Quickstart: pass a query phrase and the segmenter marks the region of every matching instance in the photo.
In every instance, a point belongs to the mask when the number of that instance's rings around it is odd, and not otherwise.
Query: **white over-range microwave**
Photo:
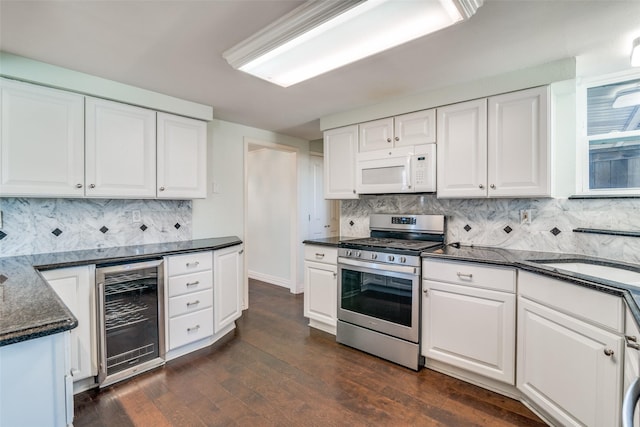
[[[406,193],[429,192],[436,192],[436,143],[358,153],[357,155],[356,182],[356,190],[358,194]]]

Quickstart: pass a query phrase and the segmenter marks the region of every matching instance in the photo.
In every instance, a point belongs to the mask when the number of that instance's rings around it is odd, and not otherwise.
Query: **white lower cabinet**
[[[489,267],[471,263],[429,260],[424,260],[423,267],[422,333],[422,353],[426,359],[425,363],[428,368],[433,360],[511,385],[515,385],[515,300],[515,270]]]
[[[243,297],[243,289],[242,285],[244,273],[243,265],[243,249],[242,245],[236,245],[231,247],[214,251],[213,256],[214,280],[214,332],[218,333],[231,324],[242,315]]]
[[[70,352],[71,372],[74,382],[97,375],[96,305],[95,294],[95,265],[83,266],[42,271],[41,274],[76,318],[79,325],[70,332]]]
[[[69,331],[37,338],[0,347],[0,426],[50,426],[55,427],[72,426],[74,417],[73,388],[69,368]]]
[[[309,325],[335,335],[337,319],[337,249],[325,246],[306,244],[305,249],[304,274],[304,316],[309,318]]]
[[[213,335],[213,258],[211,250],[166,257],[167,293],[167,329],[166,333],[167,345],[167,350],[171,351]]]
[[[620,424],[622,385],[622,373],[624,358],[623,339],[617,327],[617,321],[606,327],[592,322],[580,313],[590,298],[602,300],[600,306],[613,318],[622,318],[620,298],[522,271],[519,280],[520,294],[518,302],[517,386],[527,400],[561,425],[570,426],[616,426]],[[595,318],[601,317],[597,311],[593,313]],[[571,285],[573,295],[568,294]]]

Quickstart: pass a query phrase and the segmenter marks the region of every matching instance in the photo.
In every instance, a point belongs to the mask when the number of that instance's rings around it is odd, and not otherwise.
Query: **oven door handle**
[[[345,265],[353,266],[377,270],[379,270],[382,272],[394,272],[408,274],[418,276],[419,274],[419,268],[410,266],[403,266],[391,264],[386,264],[367,262],[359,261],[346,258],[338,258],[338,264]]]

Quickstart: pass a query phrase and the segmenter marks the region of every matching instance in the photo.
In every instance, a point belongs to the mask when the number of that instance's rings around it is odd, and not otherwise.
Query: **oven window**
[[[412,279],[408,279],[345,269],[342,269],[342,281],[341,308],[347,310],[404,326],[411,327],[412,307]]]

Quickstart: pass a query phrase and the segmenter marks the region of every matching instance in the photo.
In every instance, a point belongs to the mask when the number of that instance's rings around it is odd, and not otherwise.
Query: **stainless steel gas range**
[[[337,341],[415,370],[422,366],[419,341],[420,323],[421,252],[439,249],[444,245],[445,227],[445,217],[441,215],[391,215],[375,214],[370,217],[370,238],[347,240],[340,243],[338,250],[338,310]]]

